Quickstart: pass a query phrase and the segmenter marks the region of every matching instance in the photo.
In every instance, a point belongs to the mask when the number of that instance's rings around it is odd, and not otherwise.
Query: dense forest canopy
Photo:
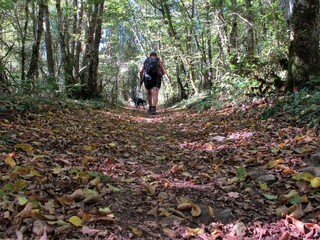
[[[246,96],[261,95],[284,90],[298,90],[307,86],[317,72],[319,61],[319,38],[318,29],[319,1],[280,0],[257,1],[245,0],[150,0],[146,1],[138,0],[39,0],[7,1],[0,1],[1,11],[0,24],[1,28],[0,77],[1,91],[25,94],[65,94],[72,98],[82,99],[103,98],[109,102],[124,101],[136,95],[143,94],[139,86],[138,71],[145,57],[154,49],[164,61],[168,73],[165,79],[161,100],[172,101],[186,99],[194,95],[206,95],[233,100]]]

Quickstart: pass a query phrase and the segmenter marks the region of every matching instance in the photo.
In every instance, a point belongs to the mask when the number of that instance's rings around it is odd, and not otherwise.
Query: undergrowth
[[[274,103],[272,107],[271,107],[266,110],[261,114],[262,118],[266,119],[270,117],[276,117],[279,115],[286,115],[288,120],[292,123],[299,124],[303,124],[316,129],[319,129],[320,115],[320,89],[316,89],[312,91],[305,89],[291,94],[288,94],[280,98],[273,99]]]
[[[45,96],[27,95],[21,96],[23,95],[7,94],[8,93],[0,95],[0,113],[6,113],[10,112],[15,113],[35,113],[35,114],[44,112],[50,110],[50,111],[55,110],[60,110],[67,109],[74,110],[86,108],[103,109],[107,107],[107,104],[102,100],[97,99],[95,100],[76,100],[70,99],[64,96]]]

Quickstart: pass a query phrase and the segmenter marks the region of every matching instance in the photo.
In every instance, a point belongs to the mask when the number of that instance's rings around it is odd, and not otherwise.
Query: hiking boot
[[[149,106],[149,110],[148,108],[147,113],[152,114],[152,108],[153,107]]]
[[[156,114],[156,106],[153,106],[152,109],[151,113],[154,115]]]

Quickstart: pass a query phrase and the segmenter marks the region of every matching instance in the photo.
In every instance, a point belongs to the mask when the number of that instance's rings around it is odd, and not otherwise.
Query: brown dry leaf
[[[157,216],[159,208],[158,206],[159,205],[155,206],[150,210],[147,212],[148,215]]]
[[[196,236],[204,233],[204,230],[201,228],[197,228],[191,229],[193,228],[187,228],[185,231],[185,235],[188,237],[194,237]]]
[[[91,162],[95,162],[98,160],[96,158],[88,156],[85,156],[83,160],[84,163]]]
[[[68,197],[58,197],[57,200],[62,206],[70,206],[74,204],[75,202],[73,201],[75,200]]]
[[[81,200],[85,198],[85,193],[84,195],[83,189],[78,189],[76,190],[72,193],[73,194],[68,195],[68,198],[72,199],[78,201],[76,200]]]
[[[208,208],[208,210],[209,216],[213,219],[215,219],[215,215],[214,210],[210,205]]]
[[[201,210],[199,206],[195,204],[193,204],[192,208],[191,213],[193,217],[197,217],[201,215]]]
[[[103,231],[101,230],[95,229],[87,227],[88,226],[83,226],[81,230],[82,233],[85,234],[90,235],[88,236],[93,236],[98,234]]]
[[[229,192],[228,195],[229,197],[234,198],[235,198],[235,199],[240,197],[240,193],[236,192]]]
[[[276,166],[281,163],[284,163],[284,160],[280,158],[281,159],[271,160],[268,162],[268,167],[271,168],[275,167]]]
[[[94,195],[90,195],[85,198],[82,202],[85,203],[93,202],[95,203],[100,201],[101,200],[101,196],[97,194],[92,194]]]
[[[28,202],[30,203],[27,203],[23,210],[16,215],[15,218],[14,222],[17,223],[21,222],[19,221],[21,220],[28,217],[31,217],[32,213],[32,209],[33,207],[32,203]]]
[[[165,235],[170,239],[174,239],[176,237],[177,233],[175,231],[168,228],[164,228],[162,229]]]
[[[193,204],[189,202],[190,203],[182,203],[177,206],[177,210],[181,210],[184,211],[182,210],[192,209],[193,205]]]
[[[302,222],[298,220],[292,216],[289,216],[285,219],[289,222],[287,223],[294,224],[301,233],[305,234],[306,228],[305,229],[305,224]]]
[[[297,204],[296,208],[295,209],[289,216],[290,216],[296,219],[300,219],[301,217],[305,215],[305,213],[303,209],[302,210],[302,206],[301,204]]]

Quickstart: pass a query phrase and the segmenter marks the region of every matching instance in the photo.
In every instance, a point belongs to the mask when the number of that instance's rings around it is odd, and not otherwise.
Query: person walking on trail
[[[143,81],[147,90],[148,94],[148,102],[149,106],[148,113],[155,114],[156,112],[156,107],[158,103],[158,97],[159,91],[161,87],[162,76],[166,74],[166,72],[164,68],[163,63],[158,57],[156,52],[151,52],[149,56],[143,63],[142,66],[140,73],[140,79],[141,83]]]

